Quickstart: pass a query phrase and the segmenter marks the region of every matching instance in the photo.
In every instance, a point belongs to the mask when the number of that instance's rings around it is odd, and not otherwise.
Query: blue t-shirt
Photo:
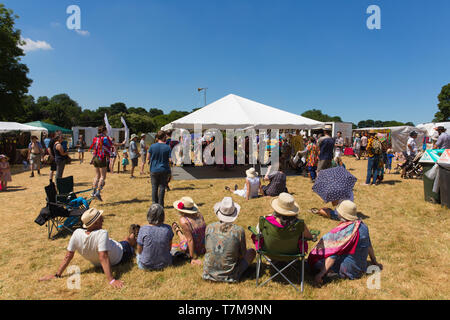
[[[170,226],[166,224],[162,224],[158,226],[145,225],[140,228],[137,240],[137,244],[143,247],[142,253],[139,256],[139,264],[148,269],[162,269],[172,264],[172,257],[170,253],[172,240],[174,235]]]
[[[51,140],[50,138],[46,138],[45,137],[44,142],[46,148],[49,148],[49,144]]]
[[[367,267],[367,263],[368,253],[371,244],[368,227],[363,223],[361,223],[358,231],[359,233],[359,240],[356,247],[355,253],[353,255],[347,254],[349,255],[336,256],[338,255],[332,256],[336,260],[332,268],[335,273],[338,273],[341,278],[345,278],[354,279],[360,278],[366,271]]]
[[[333,158],[334,142],[333,138],[329,137],[330,138],[325,138],[320,144],[320,149],[319,160],[332,160]]]
[[[170,172],[169,162],[171,151],[170,147],[164,143],[156,143],[151,145],[149,149],[150,157],[150,172],[153,173],[166,172]]]

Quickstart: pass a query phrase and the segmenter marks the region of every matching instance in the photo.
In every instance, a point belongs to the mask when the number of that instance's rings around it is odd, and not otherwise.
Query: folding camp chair
[[[299,250],[299,237],[304,241],[304,232],[305,225],[303,220],[299,220],[292,225],[286,228],[280,228],[269,223],[264,217],[260,217],[259,222],[259,233],[253,226],[248,229],[258,238],[258,244],[261,244],[261,238],[263,238],[263,242],[257,250],[257,259],[256,282],[257,287],[262,286],[280,274],[286,281],[298,291],[298,289],[282,272],[291,267],[297,271],[294,266],[294,262],[301,261],[301,292],[303,292],[304,274],[304,262],[306,255],[303,247]],[[265,282],[258,284],[259,280],[262,258],[266,259],[277,272]],[[280,269],[274,264],[274,261],[287,262],[287,265]],[[317,241],[317,237],[318,231],[314,231],[314,238],[309,240]]]
[[[59,199],[65,201],[58,201],[58,196],[55,185],[52,181],[47,187],[46,185],[45,190],[47,197],[47,205],[41,211],[38,217],[35,221],[38,224],[42,226],[46,223],[47,225],[48,238],[53,240],[60,231],[65,230],[71,233],[77,228],[82,227],[81,218],[82,214],[87,210],[92,199],[87,200],[85,199],[77,199],[61,198]]]
[[[66,204],[78,197],[75,195],[91,191],[93,188],[76,192],[74,192],[74,183],[73,176],[69,176],[67,177],[61,178],[57,178],[56,181],[56,185],[58,192],[56,196],[56,202],[58,203],[62,203]]]

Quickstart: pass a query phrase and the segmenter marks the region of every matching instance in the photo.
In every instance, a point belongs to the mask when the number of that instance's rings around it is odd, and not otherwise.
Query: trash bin
[[[439,170],[439,179],[440,195],[441,205],[444,205],[450,208],[450,167],[446,168],[440,165]]]
[[[443,149],[433,149],[431,150],[426,150],[419,162],[422,164],[423,170],[424,194],[425,201],[439,204],[441,201],[440,197],[440,193],[433,192],[433,187],[435,178],[431,179],[427,177],[426,173],[433,167],[441,156],[444,151]]]
[[[432,191],[435,179],[431,179],[426,176],[426,173],[436,164],[432,163],[422,163],[423,169],[424,195],[425,201],[435,203],[441,203],[440,200],[440,195],[439,193],[435,193]]]

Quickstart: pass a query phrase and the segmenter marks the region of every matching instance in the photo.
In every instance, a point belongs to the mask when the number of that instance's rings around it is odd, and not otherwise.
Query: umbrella
[[[350,199],[352,199],[353,194],[352,189],[358,179],[354,176],[343,167],[339,166],[333,168],[322,170],[319,173],[312,188],[325,202],[329,202]]]

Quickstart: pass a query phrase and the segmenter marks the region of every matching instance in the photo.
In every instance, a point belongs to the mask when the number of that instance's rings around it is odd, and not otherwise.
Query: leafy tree
[[[130,130],[130,133],[134,133],[136,134],[152,132],[156,131],[156,126],[154,120],[150,116],[133,113],[125,114],[127,113],[119,113],[109,117],[109,121],[112,127],[120,128],[124,126],[121,122],[121,117],[124,118]]]
[[[27,66],[20,62],[24,52],[19,46],[23,44],[20,30],[14,28],[15,20],[19,17],[13,14],[13,11],[5,8],[0,2],[0,120],[8,120],[17,115],[23,114],[22,100],[32,82],[27,76],[29,70]]]
[[[450,121],[450,83],[444,86],[443,86],[441,91],[438,97],[439,102],[438,107],[439,111],[435,114],[435,119],[432,121],[437,122],[443,122]]]
[[[150,117],[154,118],[155,117],[162,115],[164,115],[164,112],[162,110],[155,108],[151,108],[148,113]]]
[[[131,108],[128,108],[128,113],[133,113],[143,115],[147,115],[147,116],[149,115],[146,109],[145,109],[141,107],[136,107],[138,108],[133,107],[129,107]]]
[[[341,118],[337,116],[333,117],[326,114],[323,114],[321,110],[313,109],[312,110],[308,110],[302,113],[301,115],[308,118],[319,121],[324,122],[342,122],[342,120]]]
[[[110,109],[110,114],[112,115],[120,113],[128,113],[128,112],[127,108],[125,104],[121,102],[116,102],[118,103],[111,104]]]

